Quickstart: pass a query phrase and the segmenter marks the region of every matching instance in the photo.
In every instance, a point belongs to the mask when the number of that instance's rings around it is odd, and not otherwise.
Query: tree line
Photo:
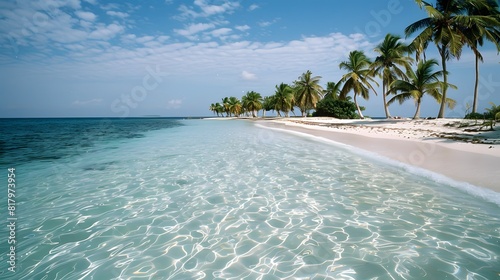
[[[382,82],[382,96],[385,116],[390,119],[389,105],[395,102],[402,103],[407,100],[414,100],[416,107],[414,118],[419,118],[422,97],[427,94],[440,104],[437,118],[444,118],[446,107],[453,108],[457,102],[447,96],[448,88],[457,89],[455,85],[448,83],[447,61],[460,58],[462,51],[466,46],[475,54],[475,82],[473,95],[472,114],[477,114],[477,107],[479,76],[479,62],[484,60],[479,49],[487,41],[492,42],[500,53],[500,12],[497,0],[437,0],[434,5],[423,0],[415,0],[416,4],[427,12],[428,16],[409,25],[404,31],[406,37],[417,35],[411,43],[405,44],[400,36],[388,33],[384,39],[374,50],[378,54],[374,60],[368,58],[363,51],[356,50],[349,53],[347,60],[340,63],[338,67],[346,72],[338,82],[328,82],[325,90],[319,83],[321,76],[315,76],[308,70],[290,85],[283,83],[276,85],[274,95],[263,97],[259,93],[252,91],[246,93],[241,100],[235,97],[225,97],[219,102],[211,104],[209,109],[217,115],[236,116],[243,114],[256,118],[258,110],[263,110],[263,117],[266,111],[275,110],[278,116],[288,117],[295,107],[299,109],[302,116],[306,116],[310,110],[316,110],[319,105],[322,109],[340,106],[349,107],[350,98],[348,94],[352,92],[354,107],[359,118],[364,118],[357,100],[358,96],[368,100],[371,92],[378,96],[374,86],[379,86],[378,80]],[[435,59],[428,59],[425,52],[431,43],[437,47],[440,63]],[[331,103],[335,100],[340,100],[336,103]],[[436,69],[440,65],[442,69]]]

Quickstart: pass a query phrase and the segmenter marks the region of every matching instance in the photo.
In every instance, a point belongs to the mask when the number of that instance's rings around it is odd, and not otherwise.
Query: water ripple
[[[127,142],[115,150],[102,150],[99,155],[77,158],[69,164],[56,165],[42,172],[39,165],[33,166],[34,172],[24,179],[31,189],[23,197],[33,205],[20,208],[23,219],[18,235],[28,237],[19,240],[19,279],[374,279],[498,279],[500,247],[498,206],[463,194],[425,178],[407,174],[397,168],[384,168],[337,148],[283,135],[275,135],[273,141],[252,143],[252,128],[239,124],[232,128],[233,140],[225,134],[206,138],[204,145],[197,143],[200,136],[179,135],[184,141],[164,143],[165,133],[155,132],[137,142]],[[95,164],[105,170],[82,170]],[[202,125],[198,133],[206,135]],[[7,279],[8,275],[0,274],[0,279]],[[167,155],[177,154],[175,160]]]

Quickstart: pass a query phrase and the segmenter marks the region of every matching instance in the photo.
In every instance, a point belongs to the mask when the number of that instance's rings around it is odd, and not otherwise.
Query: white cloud
[[[317,37],[305,37],[292,41],[269,42],[247,41],[226,42],[185,42],[165,41],[161,44],[159,40],[167,40],[166,36],[153,38],[131,34],[124,34],[119,38],[128,44],[123,46],[97,40],[86,40],[75,42],[65,48],[65,57],[55,54],[43,57],[31,57],[25,56],[17,63],[41,74],[50,74],[56,72],[60,75],[69,75],[83,79],[112,80],[118,77],[126,80],[144,76],[147,71],[138,65],[159,65],[163,72],[168,73],[168,79],[174,82],[186,79],[207,81],[208,85],[216,80],[207,78],[215,73],[227,80],[237,81],[240,79],[246,81],[259,80],[257,87],[265,87],[271,89],[279,82],[290,82],[307,69],[330,80],[340,79],[338,64],[346,58],[349,51],[356,49],[367,51],[373,49],[375,43],[371,43],[364,37],[334,33]],[[146,43],[139,45],[138,38]]]
[[[75,14],[81,19],[88,21],[94,21],[97,17],[94,13],[90,12],[80,11],[75,12]]]
[[[94,25],[94,23],[88,21],[82,20],[79,21],[81,27],[82,27],[87,30],[91,29]]]
[[[212,5],[208,4],[206,0],[195,0],[193,4],[197,7],[191,7],[184,5],[179,6],[179,10],[181,13],[178,18],[183,19],[189,18],[208,17],[221,14],[227,13],[231,13],[239,7],[239,3],[234,1],[227,1],[220,5]]]
[[[182,100],[178,99],[172,99],[167,102],[167,104],[166,108],[169,109],[176,109],[180,108],[182,104]]]
[[[220,37],[228,34],[231,33],[232,29],[228,28],[222,28],[218,29],[211,31],[212,36],[216,37]]]
[[[276,18],[275,20],[271,21],[262,21],[258,22],[258,25],[261,27],[267,27],[277,22]]]
[[[199,23],[195,24],[192,24],[188,26],[184,29],[174,29],[174,32],[178,34],[186,37],[192,39],[194,39],[193,35],[202,31],[203,31],[214,28],[216,26],[212,23]]]
[[[241,76],[244,80],[256,80],[257,78],[256,74],[246,71],[242,71]]]
[[[242,26],[237,26],[234,28],[240,31],[246,31],[250,29],[250,26],[246,25],[240,25]]]
[[[253,4],[249,6],[248,10],[251,11],[255,10],[256,9],[260,7],[256,4]]]
[[[156,38],[153,36],[145,36],[137,38],[136,37],[136,41],[143,44],[143,43],[147,43],[146,42],[154,40]]]
[[[115,3],[108,3],[104,5],[101,5],[101,8],[104,10],[116,10],[120,9],[119,5]]]
[[[160,35],[157,39],[160,43],[164,43],[166,41],[171,37],[163,35],[161,37]]]
[[[111,11],[107,11],[106,13],[107,15],[121,18],[125,18],[129,16],[129,14],[123,12]]]
[[[103,100],[101,99],[99,99],[95,98],[97,99],[85,100],[86,101],[75,100],[72,104],[72,105],[77,106],[94,106],[99,105],[101,104]]]
[[[113,23],[106,26],[102,25],[100,25],[97,29],[93,31],[89,34],[89,38],[94,39],[100,39],[104,40],[112,38],[118,34],[124,31],[124,27],[120,25]]]

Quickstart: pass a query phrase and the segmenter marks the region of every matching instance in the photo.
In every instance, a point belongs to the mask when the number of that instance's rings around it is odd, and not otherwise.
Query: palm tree
[[[209,110],[213,112],[215,115],[216,113],[218,118],[219,117],[219,113],[220,114],[225,111],[224,110],[221,104],[217,102],[216,104],[212,103],[209,108]]]
[[[470,0],[466,1],[460,0],[437,0],[434,6],[422,0],[415,0],[420,7],[424,7],[427,12],[429,17],[417,21],[405,28],[406,38],[419,30],[423,30],[417,36],[412,43],[415,49],[424,51],[429,41],[433,41],[436,46],[441,57],[441,62],[443,73],[443,87],[442,94],[443,96],[438,115],[438,118],[443,118],[444,116],[447,97],[448,82],[448,75],[446,61],[453,57],[460,58],[462,48],[466,37],[463,31],[470,23],[470,19],[467,15],[466,3],[471,3],[478,0]]]
[[[224,107],[221,104],[217,102],[216,104],[215,102],[215,111],[218,117],[219,117],[219,113],[221,116],[224,111]]]
[[[253,91],[252,91],[245,93],[247,94],[242,97],[242,102],[243,108],[252,113],[252,117],[257,117],[257,111],[259,111],[262,107],[263,98],[262,98],[261,94]]]
[[[386,118],[391,118],[386,98],[389,93],[388,85],[392,83],[397,77],[404,79],[405,75],[411,68],[412,59],[406,55],[409,51],[409,47],[401,41],[401,37],[396,35],[388,34],[384,37],[384,41],[377,46],[374,50],[379,54],[371,66],[374,72],[380,74],[382,77],[382,93],[384,109]]]
[[[466,36],[465,40],[467,44],[472,50],[475,56],[475,80],[472,113],[477,113],[477,104],[479,80],[479,61],[483,62],[483,58],[477,47],[484,45],[483,44],[485,39],[495,44],[499,52],[500,50],[500,15],[498,2],[495,0],[482,0],[473,5],[471,4],[467,5],[467,10],[469,18],[471,18],[471,24],[465,29],[463,31]]]
[[[229,98],[228,97],[224,97],[222,100],[222,104],[223,110],[226,114],[226,117],[230,117],[231,115],[229,100]]]
[[[307,110],[316,108],[316,104],[323,96],[323,88],[319,85],[319,81],[321,78],[321,76],[317,76],[311,77],[312,72],[308,70],[300,76],[294,83],[295,85],[295,100],[296,104],[300,109],[303,117],[305,117]]]
[[[348,60],[340,63],[339,68],[349,71],[340,80],[345,83],[340,92],[339,99],[346,99],[348,93],[352,90],[354,91],[354,101],[360,118],[363,119],[364,117],[361,112],[361,108],[357,102],[357,96],[361,95],[366,101],[369,97],[369,89],[372,89],[376,93],[370,82],[377,84],[372,77],[373,72],[370,68],[371,62],[365,54],[361,51],[351,51]]]
[[[262,116],[264,119],[265,115],[265,112],[268,111],[274,110],[275,106],[274,96],[267,96],[263,98],[263,106],[262,108],[263,112]]]
[[[216,111],[215,106],[215,105],[216,104],[212,103],[209,108],[209,110],[213,112],[215,114]]]
[[[420,116],[421,101],[424,94],[427,94],[434,98],[436,101],[440,102],[443,97],[441,90],[444,88],[443,83],[438,79],[445,73],[442,71],[433,72],[434,65],[438,65],[438,62],[434,59],[424,61],[420,61],[417,66],[417,70],[415,72],[410,69],[407,74],[408,80],[395,80],[390,86],[390,92],[397,94],[389,100],[387,104],[391,104],[397,100],[400,104],[409,99],[414,99],[416,104],[416,111],[413,119],[418,119]],[[445,102],[449,108],[453,108],[456,102],[453,100],[448,98]],[[451,88],[456,88],[454,85],[448,84]]]
[[[277,112],[279,116],[281,116],[279,112],[281,111],[285,113],[285,117],[289,117],[289,113],[292,109],[294,104],[294,96],[292,88],[287,84],[283,83],[282,83],[278,86],[277,84],[275,87],[276,89],[274,97],[275,104],[274,108]]]
[[[228,106],[230,114],[232,113],[235,117],[239,117],[239,116],[242,112],[242,106],[241,102],[238,98],[234,97],[229,97],[228,102]]]
[[[324,98],[328,98],[337,99],[339,98],[339,94],[341,89],[342,83],[339,81],[338,83],[332,82],[327,82],[327,87],[325,91],[325,95]]]

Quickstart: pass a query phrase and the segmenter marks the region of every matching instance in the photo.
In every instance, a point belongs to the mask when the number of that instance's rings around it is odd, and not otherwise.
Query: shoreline
[[[493,138],[500,134],[500,130],[492,131],[494,137],[488,136],[485,144],[474,144],[448,138],[437,137],[437,133],[449,133],[455,129],[443,125],[457,120],[443,119],[429,121],[425,120],[425,125],[431,127],[423,129],[417,126],[419,121],[397,120],[340,120],[329,118],[318,118],[292,119],[285,119],[263,120],[257,122],[265,127],[303,133],[361,149],[398,162],[430,171],[439,174],[456,181],[463,182],[500,193],[500,173],[498,169],[500,161],[500,139]]]

